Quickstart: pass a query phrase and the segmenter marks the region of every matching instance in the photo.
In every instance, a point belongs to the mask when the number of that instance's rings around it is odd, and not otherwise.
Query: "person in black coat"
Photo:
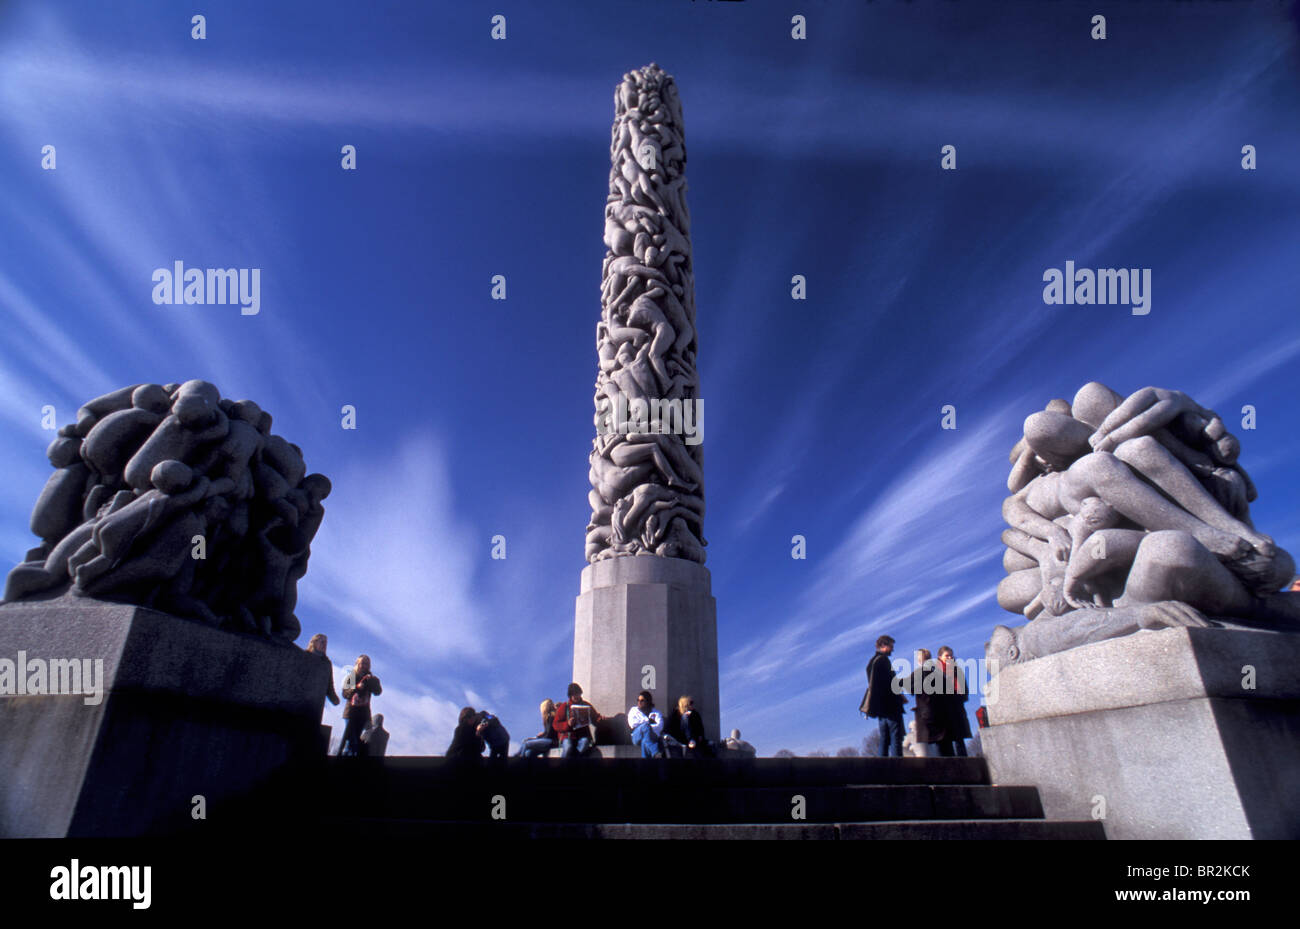
[[[868,717],[877,719],[879,723],[880,743],[878,752],[881,757],[888,757],[891,753],[902,758],[903,722],[903,711],[905,699],[895,688],[895,677],[890,657],[894,644],[894,638],[883,634],[876,642],[877,651],[867,666],[868,687],[859,710]]]
[[[484,740],[477,730],[480,720],[479,714],[471,707],[465,707],[460,712],[457,726],[454,732],[452,743],[445,752],[445,757],[462,759],[481,757],[485,744]]]
[[[713,756],[712,748],[707,739],[702,718],[694,706],[693,697],[684,695],[679,698],[677,707],[669,716],[665,724],[664,731],[672,740],[664,740],[671,755],[684,753],[685,757],[699,758]]]
[[[505,758],[508,753],[510,737],[508,732],[498,718],[486,711],[482,711],[477,714],[476,732],[490,749],[490,758]]]
[[[941,692],[932,698],[935,725],[932,734],[942,757],[966,756],[965,739],[972,737],[965,706],[968,700],[967,688],[963,673],[956,663],[953,651],[950,646],[942,646],[938,653],[939,670],[943,684]]]

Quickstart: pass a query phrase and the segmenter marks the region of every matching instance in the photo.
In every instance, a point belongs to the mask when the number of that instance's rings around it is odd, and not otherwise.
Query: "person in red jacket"
[[[567,693],[569,699],[557,706],[554,722],[554,729],[561,742],[562,756],[567,758],[577,755],[585,755],[593,746],[595,742],[593,724],[604,719],[593,706],[582,698],[582,688],[576,683],[570,683]]]

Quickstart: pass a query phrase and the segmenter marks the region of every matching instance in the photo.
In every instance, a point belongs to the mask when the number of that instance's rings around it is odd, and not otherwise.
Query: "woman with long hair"
[[[519,751],[519,757],[534,757],[539,755],[544,757],[552,749],[558,747],[558,740],[554,728],[554,722],[556,707],[553,701],[548,698],[540,703],[540,710],[543,726],[542,730],[537,736],[524,740]]]
[[[344,717],[347,721],[339,750],[340,755],[360,755],[360,735],[366,729],[371,717],[370,704],[371,697],[382,692],[380,681],[371,671],[371,662],[368,655],[359,655],[353,668],[349,670],[343,681],[343,696],[347,703],[344,708]]]
[[[671,713],[663,731],[671,737],[671,741],[666,740],[666,746],[671,754],[683,755],[689,758],[712,757],[713,751],[707,739],[702,718],[694,705],[694,698],[688,695],[682,695],[678,700],[676,709]]]

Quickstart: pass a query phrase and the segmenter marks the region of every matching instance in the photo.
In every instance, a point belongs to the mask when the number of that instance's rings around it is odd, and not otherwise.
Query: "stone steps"
[[[439,787],[417,793],[407,792],[360,796],[350,805],[352,814],[361,817],[432,820],[491,819],[492,809],[504,800],[507,817],[531,822],[654,823],[669,821],[692,823],[789,823],[794,809],[799,809],[808,822],[956,819],[1042,818],[1043,813],[1036,789],[1029,787],[993,787],[958,785],[880,785],[851,787],[777,788],[661,788],[503,786],[488,786]]]
[[[545,823],[502,821],[487,823],[475,821],[338,819],[326,823],[332,835],[345,828],[356,838],[479,840],[508,839],[794,840],[971,840],[1105,840],[1101,822],[1050,821],[1038,819],[899,821],[860,823],[774,823],[770,824],[664,823]]]
[[[326,758],[325,776],[331,786],[341,789],[381,788],[392,790],[465,783],[544,786],[647,785],[742,787],[802,787],[858,785],[938,785],[942,784],[991,785],[988,769],[983,758],[928,758],[662,759],[646,760],[638,758],[526,759],[517,758],[459,761],[436,757],[393,757],[381,759]]]
[[[511,759],[455,761],[439,758],[329,759],[316,778],[325,817],[318,822],[325,835],[348,829],[373,836],[455,838],[816,838],[821,839],[1106,838],[1100,822],[1046,822],[1036,787],[993,785],[983,758],[723,759],[682,760],[604,759]]]

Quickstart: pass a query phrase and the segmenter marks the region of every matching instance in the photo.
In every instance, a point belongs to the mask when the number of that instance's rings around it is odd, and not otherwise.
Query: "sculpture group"
[[[1254,628],[1300,629],[1300,595],[1278,592],[1293,579],[1294,558],[1252,525],[1249,508],[1258,491],[1238,460],[1240,445],[1218,416],[1181,392],[1149,387],[1124,397],[1095,381],[1082,387],[1071,403],[1057,398],[1025,421],[1023,438],[1013,447],[1003,515],[1010,527],[1003,532],[1005,577],[998,587],[998,604],[1032,621],[1017,629],[998,626],[989,645],[989,657],[1005,665],[1147,628],[1209,625],[1217,621]]]
[[[55,469],[34,507],[30,528],[42,541],[6,578],[6,601],[63,592],[148,606],[220,627],[292,642],[301,630],[294,613],[297,582],[306,572],[311,542],[321,522],[331,483],[321,474],[307,474],[300,448],[271,433],[271,416],[253,402],[224,400],[211,383],[193,379],[183,384],[137,384],[94,399],[78,409],[76,424],[62,427],[46,453]]]
[[[698,394],[694,291],[684,168],[686,159],[680,104],[673,79],[653,64],[625,75],[615,94],[616,118],[612,129],[610,188],[605,217],[602,317],[596,331],[599,368],[595,394],[597,434],[590,457],[591,515],[586,537],[586,558],[590,562],[621,555],[652,554],[704,562],[702,523],[704,511],[701,445],[686,445],[681,435],[657,431],[620,431],[606,429],[610,412],[662,400],[694,404]]]

